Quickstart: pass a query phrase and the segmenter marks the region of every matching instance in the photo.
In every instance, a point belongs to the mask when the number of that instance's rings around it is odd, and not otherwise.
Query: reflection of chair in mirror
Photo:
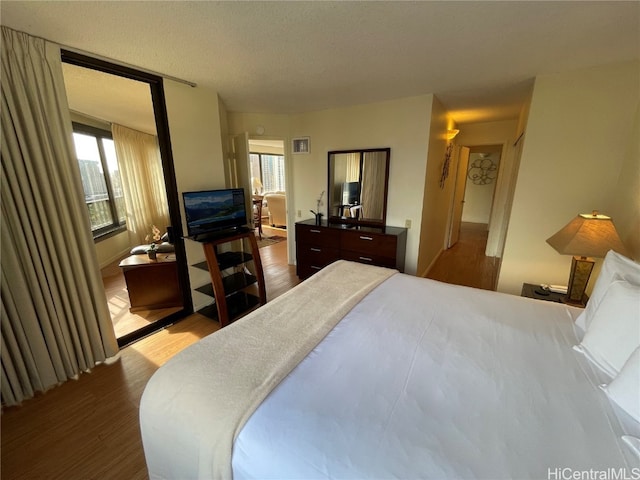
[[[354,206],[349,209],[350,217],[353,218],[357,219],[363,211],[363,206],[361,205],[357,205],[355,206]]]

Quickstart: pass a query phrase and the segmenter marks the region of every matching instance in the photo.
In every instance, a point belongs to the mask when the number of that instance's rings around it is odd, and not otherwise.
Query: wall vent
[[[294,154],[303,154],[310,153],[310,137],[301,137],[292,139],[292,150]]]

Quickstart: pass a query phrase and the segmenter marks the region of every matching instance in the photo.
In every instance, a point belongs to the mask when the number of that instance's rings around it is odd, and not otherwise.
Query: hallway
[[[500,262],[500,257],[485,257],[485,252],[488,234],[487,225],[483,224],[463,222],[461,226],[459,241],[451,248],[442,253],[426,276],[428,278],[448,283],[469,286],[489,290],[495,290]]]

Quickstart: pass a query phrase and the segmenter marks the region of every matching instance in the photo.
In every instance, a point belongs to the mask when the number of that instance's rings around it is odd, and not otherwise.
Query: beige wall
[[[551,75],[541,75],[536,79],[529,113],[515,192],[498,285],[498,291],[520,294],[522,282],[567,284],[571,257],[559,254],[544,241],[578,214],[596,209],[608,214],[607,208],[616,208],[620,221],[614,219],[621,231],[630,232],[634,228],[633,221],[638,218],[637,181],[627,179],[626,175],[638,171],[637,143],[638,139],[637,131],[632,134],[639,101],[639,62],[631,62]],[[630,202],[611,200],[615,198],[629,198]]]
[[[423,196],[432,95],[426,95],[384,102],[291,115],[273,115],[229,113],[230,133],[254,132],[258,125],[265,127],[264,138],[286,138],[285,152],[289,159],[290,169],[287,173],[290,180],[288,212],[291,226],[296,221],[312,217],[309,209],[316,209],[316,200],[327,187],[327,152],[333,150],[360,148],[391,147],[387,225],[404,226],[407,218],[413,222],[408,234],[405,272],[415,274],[417,265],[419,236],[422,214]],[[310,136],[310,154],[291,154],[290,139],[300,136]],[[326,215],[326,201],[320,209]],[[288,238],[295,239],[291,231]],[[294,242],[290,241],[290,248],[294,248]]]
[[[218,96],[215,91],[202,87],[193,88],[187,85],[164,79],[164,87],[175,172],[181,207],[184,235],[187,233],[181,192],[188,191],[225,188],[225,183],[221,127]],[[205,260],[201,244],[187,240],[185,244],[189,265]],[[192,289],[209,282],[208,272],[190,267],[189,272]],[[192,290],[194,306],[196,310],[211,302],[211,298]]]
[[[448,120],[446,110],[437,98],[433,97],[429,130],[427,160],[422,188],[424,192],[423,197],[419,243],[419,252],[416,273],[421,276],[425,276],[428,270],[443,250],[447,233],[450,208],[450,199],[455,185],[456,159],[451,158],[449,168],[449,175],[445,182],[444,188],[440,188],[440,181],[443,168],[447,144],[446,131],[452,126],[452,122]]]
[[[636,111],[632,131],[632,135],[627,147],[618,179],[605,200],[606,210],[602,210],[611,216],[624,243],[627,248],[629,256],[637,261],[640,261],[640,106]]]

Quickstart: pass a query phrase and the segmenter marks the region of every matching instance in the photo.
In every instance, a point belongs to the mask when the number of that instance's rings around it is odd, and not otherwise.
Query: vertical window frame
[[[84,124],[79,122],[72,122],[73,129],[73,133],[75,133],[92,136],[96,139],[101,164],[109,201],[109,206],[113,220],[111,224],[92,231],[94,241],[98,242],[116,234],[126,230],[126,221],[120,221],[117,210],[114,192],[112,185],[110,172],[102,140],[104,137],[113,141],[112,133],[109,130]],[[77,155],[76,162],[78,162]]]

